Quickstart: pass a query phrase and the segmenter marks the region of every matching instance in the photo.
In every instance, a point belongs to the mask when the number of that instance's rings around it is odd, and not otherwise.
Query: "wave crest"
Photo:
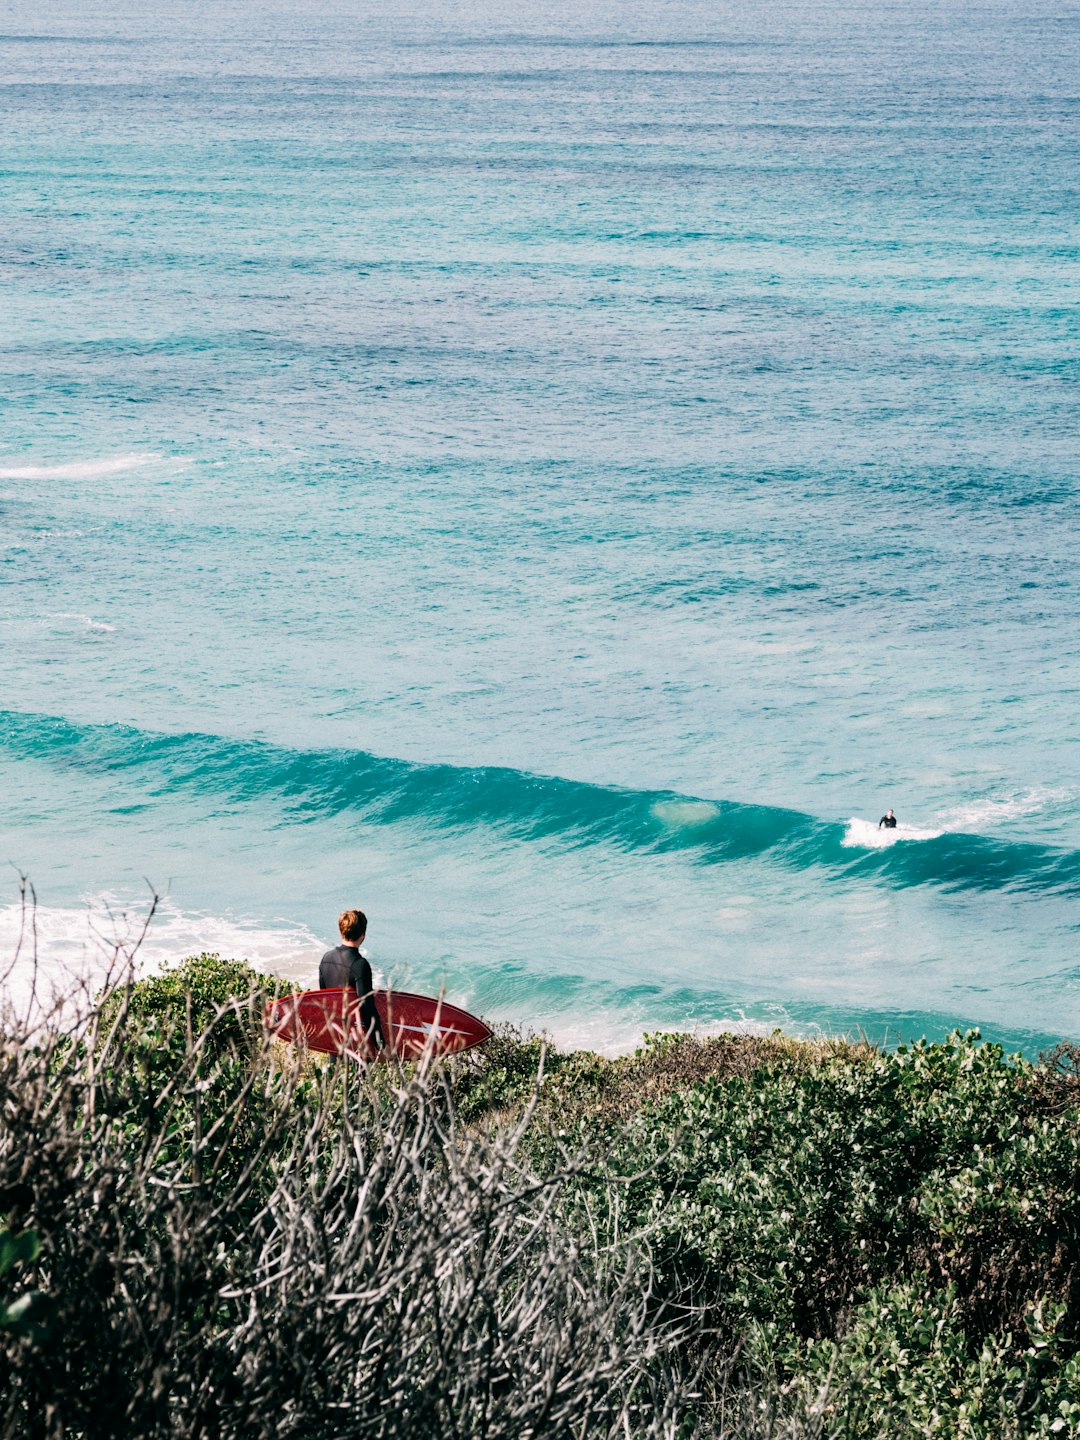
[[[68,779],[80,770],[106,775],[118,797],[125,787],[137,798],[179,792],[208,797],[218,806],[273,805],[286,823],[305,824],[350,813],[369,826],[405,824],[431,832],[497,831],[515,841],[568,848],[598,845],[636,854],[682,853],[689,864],[714,865],[760,857],[794,870],[819,870],[838,877],[871,879],[896,889],[920,884],[959,890],[1026,889],[1080,895],[1080,851],[1000,837],[899,826],[897,832],[879,832],[866,820],[834,821],[779,807],[593,784],[505,768],[422,764],[345,749],[300,750],[261,742],[198,733],[164,734],[117,725],[79,725],[56,717],[0,711],[0,753],[56,766]]]
[[[852,816],[848,821],[842,844],[847,848],[885,849],[900,842],[934,840],[943,834],[943,830],[923,828],[901,822],[894,828],[879,828],[878,823]]]

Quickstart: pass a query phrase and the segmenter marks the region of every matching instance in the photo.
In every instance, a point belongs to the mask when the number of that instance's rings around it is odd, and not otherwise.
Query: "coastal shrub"
[[[202,953],[140,981],[117,985],[103,998],[90,1027],[91,1040],[98,1052],[116,1060],[121,1055],[110,1033],[122,1016],[122,1052],[150,1088],[156,1087],[191,1050],[195,1037],[201,1037],[200,1060],[206,1070],[248,1065],[262,1047],[262,1016],[268,998],[289,992],[290,988],[240,961],[222,959],[218,954]]]
[[[538,1089],[550,1048],[542,1036],[524,1035],[515,1026],[495,1025],[490,1038],[483,1047],[452,1059],[442,1065],[453,1091],[457,1112],[464,1121],[477,1121],[486,1117],[505,1117],[508,1112],[518,1112],[527,1105]]]
[[[781,1347],[785,1338],[835,1337],[851,1311],[874,1287],[910,1279],[934,1290],[951,1286],[969,1336],[980,1342],[996,1332],[1020,1333],[1029,1306],[1043,1300],[1063,1304],[1062,1332],[1072,1343],[1077,1335],[1080,1264],[1080,1134],[1075,1111],[1052,1113],[1032,1080],[1032,1068],[970,1035],[857,1060],[831,1058],[804,1071],[774,1063],[732,1080],[709,1080],[642,1112],[613,1154],[614,1163],[646,1170],[631,1192],[635,1223],[650,1227],[665,1294],[683,1303],[708,1306],[735,1332],[756,1323]]]
[[[541,1035],[525,1034],[513,1026],[500,1025],[486,1045],[448,1063],[456,1105],[463,1118],[473,1119],[516,1111],[535,1097],[539,1098],[538,1118],[557,1133],[568,1137],[581,1127],[598,1137],[627,1124],[647,1106],[711,1080],[747,1076],[761,1067],[780,1063],[794,1072],[806,1071],[830,1057],[845,1057],[853,1063],[872,1057],[871,1047],[842,1040],[796,1041],[778,1031],[768,1036],[725,1034],[703,1038],[688,1034],[649,1034],[635,1053],[607,1059],[588,1051],[562,1052]]]
[[[528,1105],[535,1104],[540,1117],[557,1112],[564,1120],[595,1109],[608,1090],[611,1064],[591,1052],[563,1052],[543,1036],[524,1033],[515,1027],[504,1024],[495,1026],[490,1040],[478,1049],[450,1059],[442,1065],[452,1091],[455,1110],[464,1121],[496,1120],[502,1122],[518,1114]]]
[[[459,1131],[450,1095],[440,1077],[422,1069],[391,1081],[389,1069],[274,1063],[269,1042],[239,1024],[248,1000],[226,1009],[215,986],[195,1006],[181,982],[174,986],[171,1021],[161,985],[106,999],[84,1043],[25,1044],[9,1034],[0,1049],[0,1194],[41,1242],[21,1251],[29,1284],[46,1298],[51,1323],[34,1334],[0,1328],[0,1435],[24,1440],[117,1436],[320,1440],[372,1437],[668,1436],[693,1410],[681,1363],[685,1328],[656,1314],[648,1251],[630,1236],[613,1245],[569,1223],[564,1199],[575,1164],[539,1176],[520,1154],[523,1123],[480,1137]],[[247,1056],[246,1077],[221,1089],[212,1124],[191,1124],[196,1094]],[[140,1052],[154,1034],[167,1046],[167,1060]],[[204,959],[180,972],[198,980],[212,963]],[[221,972],[222,985],[247,981],[238,971]],[[124,1065],[135,1066],[139,1084],[125,1084]],[[194,1013],[207,1021],[201,1032],[187,1022]]]
[[[1076,1058],[1062,1051],[1033,1067],[969,1036],[883,1053],[865,1045],[772,1036],[651,1037],[637,1054],[609,1061],[502,1030],[488,1047],[444,1064],[360,1067],[300,1056],[263,1033],[264,979],[244,966],[202,955],[154,979],[110,991],[77,1039],[10,1033],[0,1041],[0,1205],[11,1239],[0,1338],[0,1437],[76,1437],[461,1437],[470,1440],[661,1435],[676,1440],[885,1440],[890,1437],[1080,1436]]]
[[[988,1334],[973,1344],[955,1286],[928,1293],[910,1283],[873,1291],[852,1313],[841,1339],[812,1341],[803,1348],[798,1373],[829,1394],[828,1410],[847,1436],[855,1437],[951,1435],[963,1440],[1012,1440],[1027,1437],[1076,1434],[1080,1428],[1080,1358],[1060,1334],[1066,1307],[1041,1301],[1029,1309],[1021,1332]]]
[[[282,1127],[267,1080],[267,1048],[262,1019],[268,999],[289,989],[242,962],[204,953],[137,982],[128,981],[109,989],[83,1031],[94,1106],[113,1120],[113,1140],[139,1150],[149,1145],[179,1164],[185,1162],[200,1172],[208,1166],[224,1175],[241,1172],[251,1151],[269,1153]]]

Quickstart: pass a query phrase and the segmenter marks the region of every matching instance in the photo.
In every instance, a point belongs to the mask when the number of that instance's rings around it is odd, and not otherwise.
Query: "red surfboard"
[[[440,1056],[461,1052],[486,1041],[491,1036],[490,1028],[473,1015],[445,1001],[400,991],[375,991],[374,999],[390,1051],[397,1059],[412,1060],[426,1054]],[[358,1059],[373,1059],[377,1053],[362,1035],[359,1000],[350,989],[327,989],[302,992],[271,1001],[266,1008],[266,1023],[276,1036],[325,1054],[346,1054]]]

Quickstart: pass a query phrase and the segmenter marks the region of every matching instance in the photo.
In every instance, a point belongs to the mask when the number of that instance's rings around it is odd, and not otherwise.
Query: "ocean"
[[[33,881],[39,974],[57,985],[138,938],[151,892],[162,898],[139,951],[144,966],[211,949],[310,984],[343,907],[367,910],[371,962],[388,981],[607,1051],[661,1028],[845,1032],[889,1043],[969,1028],[1030,1055],[1080,1033],[1080,606],[1077,453],[1080,7],[1054,0],[994,0],[970,6],[804,3],[415,3],[395,9],[291,0],[191,5],[5,1],[0,11],[0,806],[8,878],[0,892],[0,952],[20,955],[7,984],[25,993],[30,950],[18,872]]]

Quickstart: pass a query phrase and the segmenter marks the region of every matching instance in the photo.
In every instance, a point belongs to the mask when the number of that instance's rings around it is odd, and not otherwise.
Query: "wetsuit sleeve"
[[[323,989],[330,989],[336,985],[335,973],[337,957],[335,950],[325,952],[320,962],[318,976],[318,988]]]
[[[358,951],[350,970],[350,979],[360,1001],[361,1019],[365,1035],[371,1038],[377,1048],[386,1049],[386,1042],[374,999],[373,988],[373,979],[370,964]]]

